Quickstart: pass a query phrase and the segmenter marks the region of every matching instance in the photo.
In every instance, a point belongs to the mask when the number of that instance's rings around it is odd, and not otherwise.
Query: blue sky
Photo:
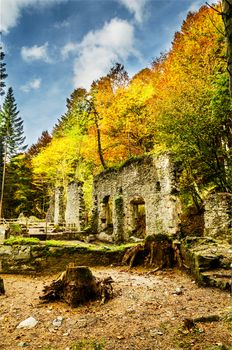
[[[5,61],[7,65],[7,87],[12,86],[21,117],[24,121],[24,129],[28,144],[34,143],[45,129],[50,132],[57,121],[66,110],[66,99],[74,89],[81,86],[88,89],[92,81],[106,74],[115,62],[122,63],[131,76],[145,67],[149,66],[154,58],[171,47],[171,43],[174,33],[179,30],[188,12],[198,10],[205,0],[0,0],[0,25],[2,33],[2,44],[6,54]]]

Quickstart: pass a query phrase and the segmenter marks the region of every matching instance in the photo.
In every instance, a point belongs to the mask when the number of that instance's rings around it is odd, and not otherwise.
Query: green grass
[[[73,350],[103,350],[104,348],[104,341],[100,341],[90,340],[81,340],[83,341],[78,341],[78,343],[73,344],[70,349]]]
[[[38,238],[20,237],[10,236],[12,237],[10,237],[4,241],[4,245],[34,245],[39,244],[40,240]]]
[[[68,247],[85,248],[85,249],[90,251],[113,252],[119,252],[123,251],[127,248],[133,247],[134,246],[138,244],[139,243],[132,243],[117,245],[104,244],[104,243],[97,245],[86,243],[75,243],[67,241],[53,240],[48,240],[46,241],[45,241],[44,245],[48,247]],[[38,238],[34,238],[17,236],[11,236],[11,237],[7,239],[4,241],[4,245],[32,245],[41,244],[40,240]]]
[[[57,240],[46,240],[45,243],[46,246],[53,247],[57,247],[70,245],[67,241]],[[77,244],[71,244],[72,246]]]

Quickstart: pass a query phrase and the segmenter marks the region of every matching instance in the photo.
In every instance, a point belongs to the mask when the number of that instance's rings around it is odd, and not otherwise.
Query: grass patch
[[[114,251],[123,251],[128,248],[135,246],[136,246],[141,243],[125,243],[127,244],[116,245],[108,246],[109,250]]]
[[[81,340],[71,346],[70,350],[103,350],[104,348],[104,341],[100,341],[90,340]]]
[[[73,246],[75,245],[76,247],[76,244],[68,244],[68,242],[67,241],[57,240],[46,240],[45,243],[46,246],[50,247],[54,247],[69,246]]]
[[[34,245],[39,244],[40,240],[38,238],[22,237],[16,237],[12,236],[10,237],[4,241],[4,245]]]

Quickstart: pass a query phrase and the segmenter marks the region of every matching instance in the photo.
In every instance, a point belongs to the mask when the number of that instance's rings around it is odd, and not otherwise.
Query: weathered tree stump
[[[125,264],[129,264],[130,269],[132,266],[133,268],[134,262],[139,252],[143,251],[144,250],[144,246],[142,244],[138,244],[138,245],[132,247],[127,250],[123,257],[122,262],[123,266]]]
[[[140,244],[131,248],[127,250],[122,260],[122,264],[129,264],[130,268],[135,265],[139,260],[141,263],[141,255],[143,258],[143,262],[145,266],[150,266],[155,267],[159,269],[163,268],[172,267],[174,263],[174,252],[171,239],[167,235],[161,234],[147,236],[144,244]]]
[[[173,266],[174,262],[174,253],[172,245],[172,240],[165,234],[159,234],[155,235],[147,236],[144,248],[147,253],[147,257],[145,263],[145,264],[149,266],[153,266],[161,268],[168,268]]]
[[[63,300],[68,303],[72,307],[76,307],[81,304],[83,304],[91,300],[100,299],[103,303],[109,299],[113,296],[112,284],[113,280],[109,277],[105,279],[101,280],[96,279],[89,268],[84,266],[79,266],[69,265],[64,273],[63,272],[59,278],[51,283],[49,286],[45,286],[43,291],[44,295],[39,298],[45,301]]]
[[[85,267],[78,267],[74,266],[72,267],[68,267],[64,276],[63,282],[64,282],[63,294],[63,298],[70,306],[75,307],[88,301],[93,300],[97,298],[97,287],[96,280],[89,268]]]
[[[4,282],[2,278],[0,276],[0,295],[5,294]]]

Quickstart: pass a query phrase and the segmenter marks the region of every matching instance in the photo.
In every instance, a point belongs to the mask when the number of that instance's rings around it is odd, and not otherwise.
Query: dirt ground
[[[111,276],[114,281],[113,286],[115,295],[113,299],[103,305],[96,301],[74,309],[61,302],[41,304],[39,299],[44,285],[49,283],[58,276],[39,276],[1,275],[4,280],[6,295],[0,297],[0,350],[18,350],[21,346],[27,349],[58,350],[79,350],[84,349],[103,350],[175,350],[179,349],[204,350],[220,350],[232,349],[232,298],[230,294],[215,289],[198,287],[191,278],[183,272],[176,270],[170,270],[154,272],[147,270],[137,269],[129,271],[125,268],[92,268],[94,276],[101,277]],[[186,318],[208,317],[214,315],[220,316],[220,320],[209,322],[196,322],[194,326],[185,321]],[[28,329],[20,329],[16,328],[19,323],[30,316],[34,317],[38,322],[34,328]],[[58,322],[54,321],[58,316]]]

